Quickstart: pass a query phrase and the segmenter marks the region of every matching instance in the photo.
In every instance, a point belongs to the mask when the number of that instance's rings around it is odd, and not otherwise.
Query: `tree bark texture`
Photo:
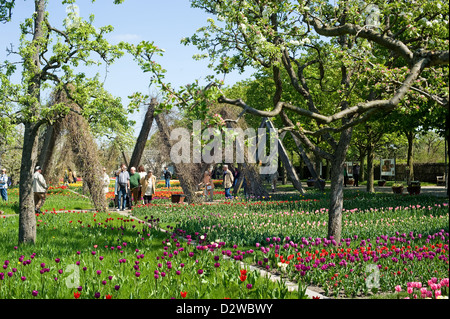
[[[371,140],[368,144],[367,147],[367,182],[366,189],[368,193],[373,193],[375,192],[374,185],[374,157],[375,159],[374,146]]]
[[[408,185],[413,179],[414,181],[414,173],[413,164],[414,166],[413,159],[413,146],[414,136],[414,132],[407,132],[406,134],[408,142],[407,162],[407,166],[409,166]]]
[[[142,157],[150,131],[151,130],[154,118],[154,112],[157,102],[156,98],[152,98],[146,113],[142,127],[129,163],[130,167],[134,167],[136,168],[140,165]]]
[[[201,201],[201,197],[196,196],[195,193],[197,189],[198,182],[197,180],[202,177],[202,174],[206,168],[209,164],[179,163],[173,163],[176,173],[184,194],[188,203],[195,203]],[[170,139],[170,131],[164,113],[159,113],[155,115],[155,119],[159,130],[162,143],[160,151],[164,153],[168,156],[173,145],[172,141]]]
[[[32,189],[32,181],[37,158],[37,151],[38,145],[37,137],[40,124],[38,123],[25,122],[24,141],[21,165],[19,193],[19,225],[18,240],[19,244],[35,243],[36,239],[36,222],[34,208],[34,195]],[[40,68],[40,54],[41,48],[39,43],[43,36],[43,27],[45,16],[45,10],[46,0],[35,0],[35,6],[34,31],[33,40],[31,44],[35,50],[33,56],[29,59],[25,60],[24,66],[28,71],[32,73],[32,78],[28,88],[28,94],[37,100],[33,105],[28,105],[30,114],[38,115],[40,106],[40,91],[41,87]]]

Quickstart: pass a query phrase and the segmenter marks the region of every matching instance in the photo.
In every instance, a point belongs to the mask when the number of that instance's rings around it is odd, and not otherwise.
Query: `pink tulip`
[[[412,294],[414,289],[412,287],[408,287],[407,290],[408,294]]]
[[[402,290],[401,286],[399,285],[398,284],[395,288],[396,293],[397,292],[401,292]]]
[[[425,296],[427,292],[427,288],[422,288],[420,289],[421,293],[421,294],[425,294]]]
[[[442,295],[441,291],[440,290],[436,290],[435,292],[435,296],[437,299],[437,297]]]
[[[442,286],[449,287],[449,278],[445,278],[443,279],[442,279],[440,283],[441,285]]]

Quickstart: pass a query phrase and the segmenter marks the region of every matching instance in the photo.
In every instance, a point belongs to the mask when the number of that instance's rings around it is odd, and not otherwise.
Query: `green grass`
[[[47,194],[46,199],[41,211],[64,210],[85,210],[92,209],[93,205],[89,199],[77,194],[72,193],[66,189],[56,188],[57,189],[50,190]],[[8,189],[8,202],[0,201],[0,210],[4,215],[19,214],[19,188]]]
[[[73,299],[78,287],[82,288],[80,299],[95,299],[95,293],[99,293],[102,300],[107,295],[111,295],[113,299],[157,299],[182,298],[180,292],[187,292],[187,299],[220,299],[227,298],[238,299],[247,298],[258,299],[277,298],[290,299],[299,297],[296,292],[288,293],[286,285],[274,283],[256,272],[248,270],[247,276],[243,282],[239,278],[242,268],[239,263],[223,258],[219,249],[212,253],[208,250],[201,251],[183,241],[179,242],[170,235],[146,226],[132,218],[125,218],[115,213],[48,213],[37,216],[37,241],[35,245],[17,245],[18,216],[0,219],[0,262],[8,267],[2,269],[5,280],[0,281],[0,295],[5,299],[15,298],[26,299],[33,298],[31,292],[38,291],[37,299]],[[72,286],[74,272],[79,273],[79,282]],[[154,273],[158,270],[159,278],[155,280]],[[220,267],[214,267],[216,262],[220,263]],[[176,250],[178,254],[168,255]],[[29,259],[31,264],[23,265]],[[171,260],[171,268],[166,262]],[[47,268],[48,272],[40,273]],[[199,274],[200,268],[204,273]],[[194,254],[191,258],[188,253]]]

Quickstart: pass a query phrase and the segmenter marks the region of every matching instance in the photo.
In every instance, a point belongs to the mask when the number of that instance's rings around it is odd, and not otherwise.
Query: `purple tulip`
[[[96,299],[100,298],[100,293],[98,292],[95,293],[95,298],[98,298]]]
[[[198,272],[199,275],[203,274],[203,270],[201,269],[199,269]]]
[[[32,294],[35,298],[38,294],[38,291],[34,290],[33,289]]]
[[[114,289],[117,291],[121,288],[120,287],[119,285],[115,285]]]

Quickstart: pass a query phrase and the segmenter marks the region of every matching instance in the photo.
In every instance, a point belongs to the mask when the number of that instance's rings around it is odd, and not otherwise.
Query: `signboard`
[[[395,176],[395,159],[381,159],[380,168],[381,166],[381,176]]]
[[[351,178],[353,177],[353,163],[351,162],[345,162],[347,169],[347,175],[350,179]]]

